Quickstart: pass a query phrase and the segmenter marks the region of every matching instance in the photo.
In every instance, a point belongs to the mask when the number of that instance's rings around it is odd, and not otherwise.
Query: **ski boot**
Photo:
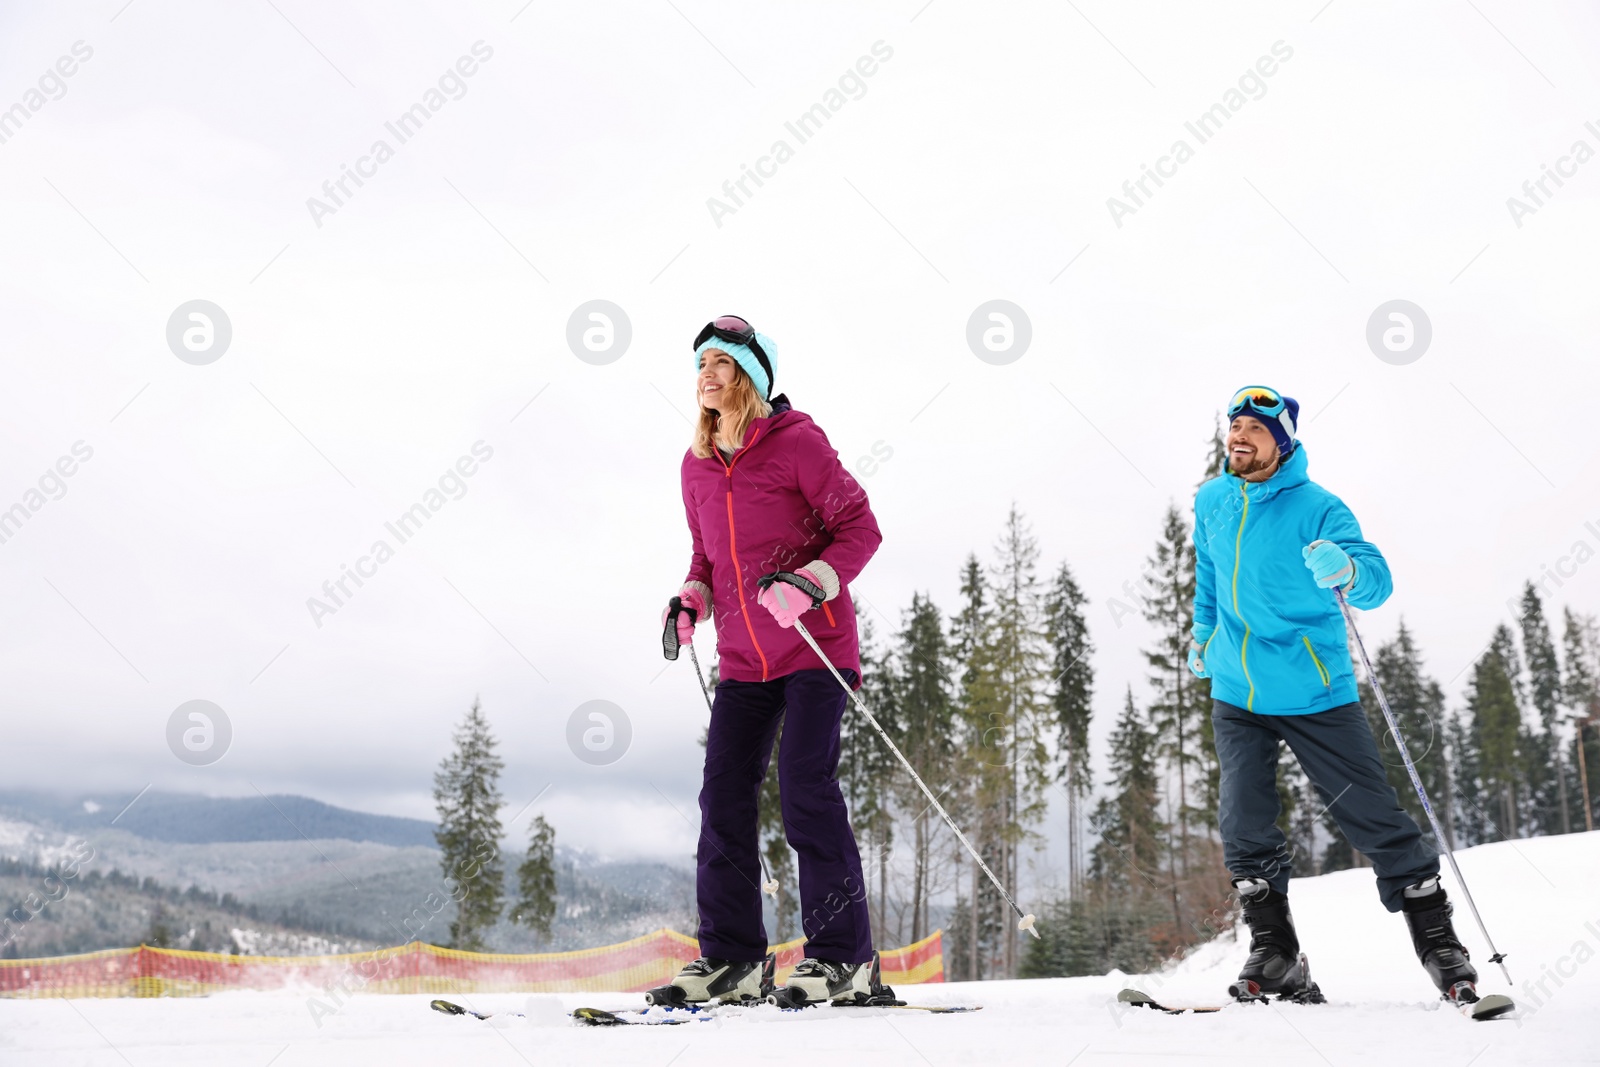
[[[770,952],[762,962],[731,961],[724,959],[701,957],[685,965],[670,984],[648,990],[644,995],[647,1004],[668,1007],[682,1007],[716,1000],[725,1003],[756,1003],[774,990],[775,955]]]
[[[1321,1003],[1326,1000],[1310,977],[1308,962],[1300,948],[1286,896],[1276,891],[1263,879],[1246,878],[1233,881],[1242,902],[1243,920],[1251,930],[1251,951],[1237,981],[1229,986],[1229,994],[1241,1002],[1266,1002],[1268,995],[1303,1003]]]
[[[1402,902],[1403,912],[1419,959],[1444,999],[1459,1004],[1477,1002],[1475,986],[1479,974],[1470,962],[1468,952],[1455,934],[1451,919],[1453,907],[1435,876],[1404,889]]]
[[[808,957],[796,966],[785,986],[768,994],[767,1001],[781,1008],[795,1009],[826,1001],[837,1006],[869,1006],[873,1004],[896,1004],[893,991],[881,984],[878,955],[875,951],[872,960],[861,963],[843,963]]]

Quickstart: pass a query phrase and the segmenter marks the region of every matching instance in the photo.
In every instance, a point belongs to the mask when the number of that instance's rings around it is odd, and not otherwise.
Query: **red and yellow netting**
[[[684,963],[698,956],[696,940],[667,928],[619,944],[568,952],[512,955],[463,952],[414,941],[395,948],[341,955],[296,957],[256,957],[140,947],[41,959],[0,960],[0,997],[109,997],[192,996],[233,989],[269,990],[302,987],[357,993],[633,992],[666,983]],[[881,952],[882,979],[890,985],[944,981],[941,930],[911,945]],[[803,957],[803,939],[775,946],[779,984]]]

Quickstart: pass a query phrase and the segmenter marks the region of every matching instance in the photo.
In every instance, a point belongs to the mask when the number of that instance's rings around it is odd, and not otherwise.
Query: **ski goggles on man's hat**
[[[773,380],[773,370],[768,356],[757,340],[757,333],[751,325],[740,316],[726,315],[717,318],[706,324],[696,337],[692,348],[697,352],[704,343],[713,337],[741,345],[749,349],[765,372],[769,383]]]
[[[1269,387],[1261,386],[1247,386],[1236,393],[1230,403],[1228,414],[1229,421],[1245,414],[1260,418],[1272,434],[1281,452],[1286,455],[1293,447],[1297,432],[1298,404],[1291,398],[1285,397]]]
[[[1253,413],[1275,418],[1284,411],[1286,406],[1283,397],[1274,390],[1264,386],[1248,386],[1236,392],[1229,406],[1229,420],[1248,410]]]

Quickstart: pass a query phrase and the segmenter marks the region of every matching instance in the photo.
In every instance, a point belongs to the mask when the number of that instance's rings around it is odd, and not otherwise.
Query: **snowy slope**
[[[1439,1008],[1411,952],[1401,919],[1381,910],[1366,870],[1295,881],[1291,899],[1315,975],[1333,1002],[1324,1006],[1231,1006],[1217,1015],[1172,1017],[1117,1005],[1115,992],[1130,983],[1170,1000],[1214,1000],[1243,958],[1245,946],[1224,938],[1162,974],[932,986],[903,989],[914,1002],[983,1004],[982,1013],[957,1016],[814,1012],[783,1014],[764,1008],[681,1027],[594,1031],[569,1024],[552,999],[510,995],[458,998],[481,1010],[531,1010],[535,1018],[484,1023],[430,1013],[426,996],[356,996],[318,1027],[308,1005],[318,991],[290,994],[234,993],[205,999],[156,1001],[0,1001],[0,1062],[8,1065],[269,1063],[292,1067],[358,1062],[391,1065],[459,1063],[518,1064],[817,1063],[820,1055],[879,1065],[1197,1063],[1294,1065],[1399,1064],[1409,1067],[1600,1063],[1600,962],[1600,833],[1494,844],[1462,852],[1461,864],[1500,948],[1508,953],[1523,1012],[1515,1018],[1477,1025]],[[628,1004],[622,994],[559,997],[561,1007]],[[1476,959],[1488,955],[1463,908],[1457,922]],[[1482,989],[1505,990],[1499,977],[1486,973]]]

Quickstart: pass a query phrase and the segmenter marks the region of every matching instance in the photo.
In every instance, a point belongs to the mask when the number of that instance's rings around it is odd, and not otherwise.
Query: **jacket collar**
[[[767,435],[793,409],[785,394],[780,394],[770,400],[772,410],[769,415],[752,420],[746,428],[741,449],[750,445],[757,437]]]
[[[746,426],[743,439],[735,455],[739,455],[756,441],[765,437],[786,420],[785,418],[793,409],[786,395],[780,394],[769,401],[772,409],[769,415],[754,419]],[[725,467],[730,465],[728,460],[719,453],[714,458],[718,459]]]
[[[1236,488],[1244,486],[1251,500],[1257,502],[1266,500],[1286,490],[1309,482],[1306,446],[1298,441],[1293,451],[1276,472],[1264,482],[1248,483],[1230,470],[1225,469],[1224,474]]]

